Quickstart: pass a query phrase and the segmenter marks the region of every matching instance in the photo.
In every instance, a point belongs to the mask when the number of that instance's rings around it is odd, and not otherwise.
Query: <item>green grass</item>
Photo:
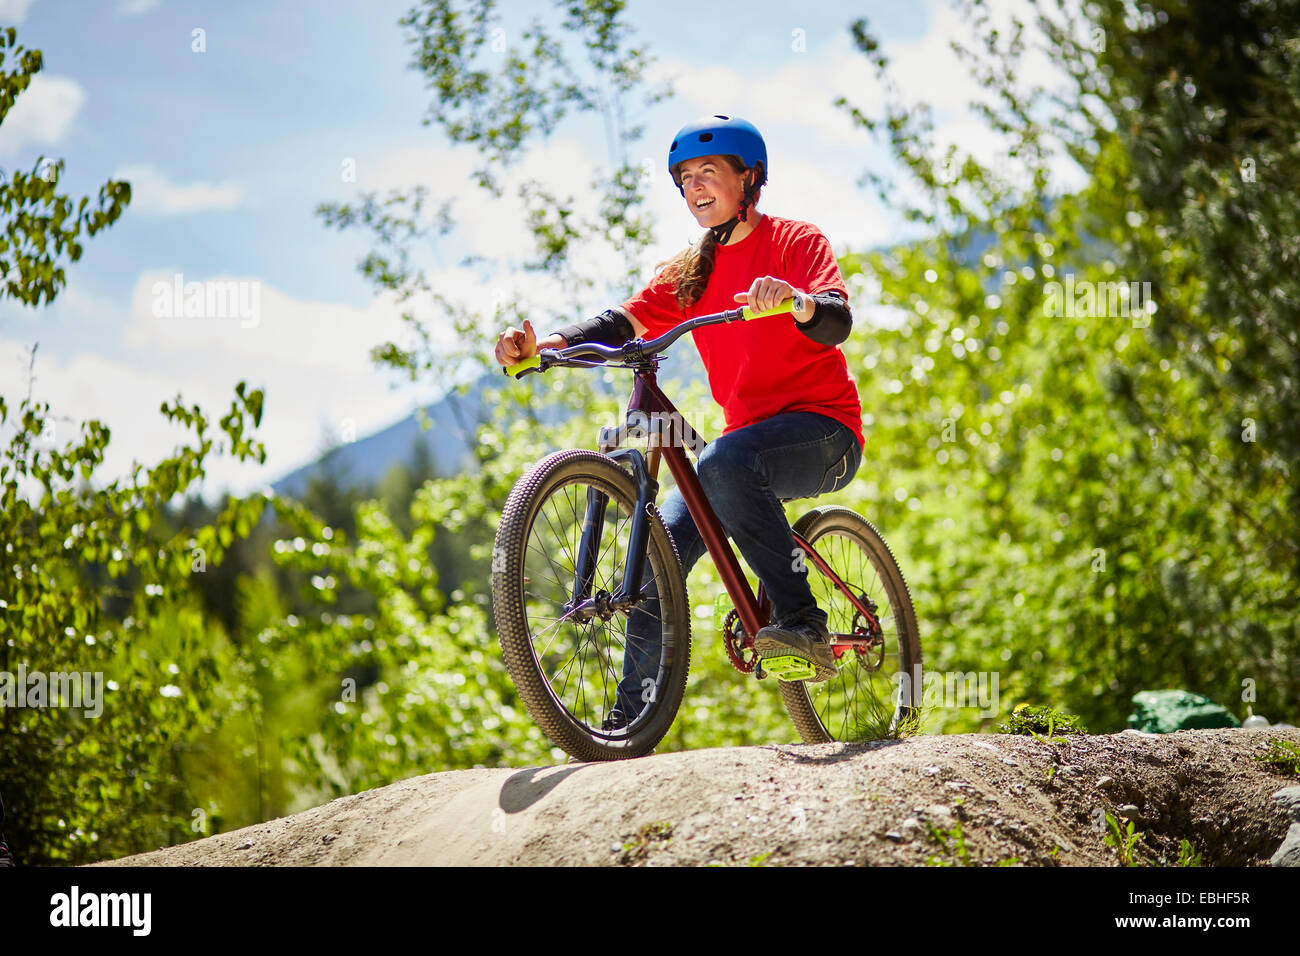
[[[1276,738],[1268,740],[1268,748],[1265,754],[1255,756],[1255,760],[1265,765],[1271,771],[1287,776],[1300,776],[1300,746]]]
[[[629,842],[623,844],[618,863],[630,866],[644,863],[648,857],[652,843],[668,843],[672,840],[673,825],[667,821],[643,825]]]
[[[1117,818],[1108,811],[1105,816],[1108,831],[1103,841],[1116,850],[1121,865],[1128,867],[1134,867],[1144,865],[1137,857],[1137,847],[1143,836],[1141,832],[1136,830],[1133,821],[1128,822],[1126,828],[1121,829]]]
[[[956,819],[952,827],[945,829],[940,828],[927,821],[928,834],[931,841],[938,845],[945,855],[933,855],[927,858],[926,865],[939,867],[992,865],[1003,866],[1011,866],[1020,862],[1018,856],[999,861],[989,861],[981,859],[973,859],[965,838],[960,819]],[[959,808],[964,801],[959,798],[955,803],[955,808]]]
[[[1000,725],[998,729],[1000,733],[1041,737],[1050,739],[1066,735],[1088,733],[1079,716],[1058,711],[1049,705],[1038,707],[1022,703],[1017,705],[1007,723]]]
[[[1108,831],[1103,841],[1117,851],[1121,865],[1129,867],[1156,866],[1157,862],[1139,857],[1138,848],[1144,836],[1130,820],[1122,830],[1116,817],[1107,811],[1106,822]],[[1187,839],[1183,838],[1180,843],[1177,861],[1170,865],[1178,867],[1199,867],[1203,866],[1201,852],[1194,849]],[[1165,858],[1161,857],[1160,863],[1165,863]]]

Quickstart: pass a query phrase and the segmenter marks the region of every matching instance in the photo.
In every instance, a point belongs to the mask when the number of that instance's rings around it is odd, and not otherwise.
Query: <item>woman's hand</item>
[[[770,310],[797,293],[804,296],[804,311],[792,313],[796,321],[805,323],[811,320],[815,306],[810,296],[795,288],[783,280],[770,276],[755,278],[748,292],[735,293],[734,300],[738,303],[749,305],[752,310],[759,312]]]
[[[522,329],[511,326],[499,336],[495,349],[495,357],[497,364],[504,367],[513,365],[532,357],[538,353],[536,336],[529,320],[524,318]]]

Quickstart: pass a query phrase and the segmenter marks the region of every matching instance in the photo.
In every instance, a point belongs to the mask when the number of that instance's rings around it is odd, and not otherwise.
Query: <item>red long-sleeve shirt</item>
[[[811,411],[846,424],[864,447],[859,393],[841,348],[815,342],[799,331],[791,314],[785,314],[697,329],[692,334],[708,376],[713,397],[725,411],[724,434],[785,412]],[[755,278],[773,276],[808,294],[836,291],[848,302],[847,291],[829,243],[822,232],[810,223],[764,215],[755,230],[737,243],[716,247],[714,268],[701,299],[683,312],[677,305],[673,285],[657,279],[621,306],[647,328],[647,338],[659,335],[691,318],[735,308],[734,293],[747,292]]]

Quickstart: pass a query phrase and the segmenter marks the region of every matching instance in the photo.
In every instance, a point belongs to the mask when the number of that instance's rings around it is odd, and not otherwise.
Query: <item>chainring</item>
[[[748,674],[754,671],[760,659],[751,642],[748,648],[744,645],[748,636],[740,620],[737,610],[733,608],[725,618],[722,631],[724,645],[731,664],[742,673]]]

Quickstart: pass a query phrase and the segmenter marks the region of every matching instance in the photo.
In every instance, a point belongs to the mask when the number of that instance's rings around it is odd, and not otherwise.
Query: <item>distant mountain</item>
[[[497,394],[504,388],[523,387],[531,376],[519,383],[501,374],[486,373],[463,394],[453,391],[425,408],[431,427],[423,429],[416,413],[378,432],[332,448],[316,460],[272,483],[275,494],[301,498],[315,477],[327,475],[344,486],[376,485],[396,463],[413,465],[418,445],[424,445],[436,476],[444,479],[478,467],[473,445],[478,427],[491,420]],[[704,371],[692,342],[681,340],[670,350],[660,371],[660,379],[704,380]],[[632,373],[616,369],[613,387],[600,382],[599,389],[624,398],[630,393]],[[541,422],[552,424],[563,422],[573,413],[569,409],[550,402],[538,411]],[[594,374],[580,370],[556,369],[546,375]],[[597,431],[594,427],[589,447],[595,448]]]
[[[472,446],[477,427],[490,418],[490,404],[484,400],[490,386],[485,376],[464,395],[453,391],[424,409],[430,421],[430,428],[424,429],[415,413],[379,432],[332,448],[315,461],[299,468],[274,483],[272,487],[277,496],[302,497],[314,477],[328,474],[347,486],[376,485],[396,463],[414,464],[417,445],[423,445],[437,477],[448,477],[476,467],[477,463]]]

